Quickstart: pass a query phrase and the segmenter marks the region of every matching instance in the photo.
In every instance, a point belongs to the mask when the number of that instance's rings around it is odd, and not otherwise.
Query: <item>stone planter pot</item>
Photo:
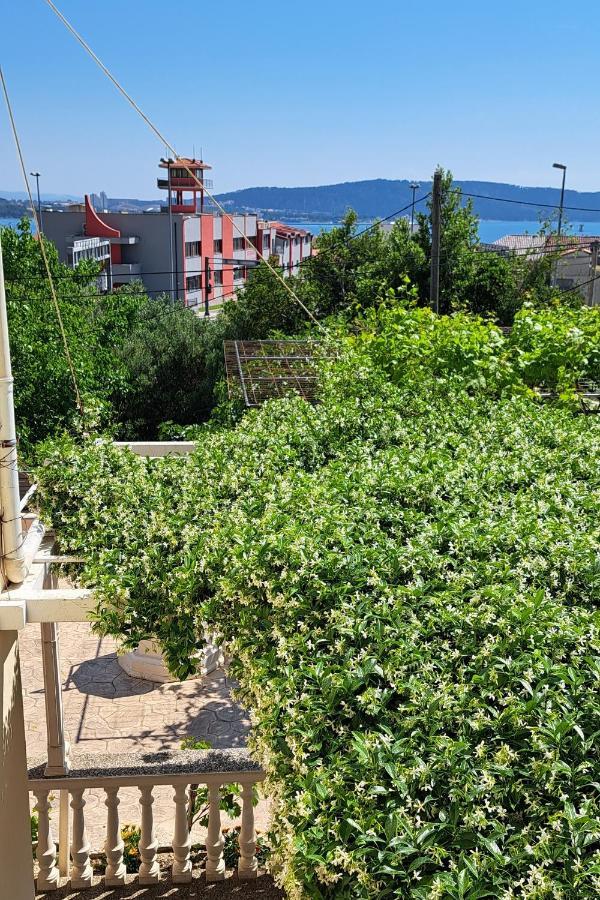
[[[157,683],[172,683],[178,680],[170,674],[158,645],[152,640],[142,640],[134,651],[119,653],[118,660],[121,667],[131,677],[148,680]],[[196,678],[208,675],[223,664],[223,655],[219,647],[207,639],[204,648],[199,654],[199,661],[198,674],[189,678]]]

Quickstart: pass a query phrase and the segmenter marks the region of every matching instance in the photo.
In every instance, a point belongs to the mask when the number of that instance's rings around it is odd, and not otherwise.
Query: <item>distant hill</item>
[[[72,201],[77,199],[76,196],[63,194],[41,193],[41,198],[42,202],[51,202],[58,201],[63,202]],[[2,199],[19,200],[27,201],[27,193],[24,191],[12,191],[0,189],[0,196]],[[33,186],[35,189],[35,182],[33,182]]]
[[[18,200],[11,199],[0,196],[0,218],[7,219],[19,219],[24,215],[29,216],[31,215],[28,203]]]
[[[363,219],[384,218],[410,204],[412,193],[407,180],[370,180],[311,187],[282,188],[278,187],[254,187],[217,195],[217,199],[228,209],[260,213],[269,218],[287,218],[311,221],[338,220],[350,207]],[[559,190],[555,187],[526,187],[503,183],[476,181],[456,181],[455,185],[466,193],[486,195],[500,200],[474,199],[475,212],[483,219],[526,221],[549,215],[559,202]],[[565,206],[583,207],[585,211],[566,210],[566,218],[574,221],[600,221],[600,192],[581,192],[570,190],[565,192]],[[417,198],[431,190],[431,181],[423,179]],[[539,208],[526,204],[540,204]]]
[[[254,187],[217,195],[219,202],[229,211],[256,212],[270,219],[277,218],[318,222],[339,220],[350,207],[356,211],[360,219],[385,218],[410,205],[412,196],[409,180],[376,179],[310,187]],[[532,187],[484,181],[456,181],[455,185],[466,194],[483,195],[473,199],[476,213],[484,220],[531,221],[555,216],[559,200],[559,190],[555,187]],[[600,222],[600,192],[581,192],[568,189],[565,193],[565,217],[567,221]],[[142,200],[131,198],[108,198],[108,210],[136,212],[159,209],[164,199]],[[0,217],[7,218],[30,214],[25,201],[4,196],[0,194]],[[427,194],[431,189],[431,180],[422,180],[416,198]],[[50,203],[42,201],[44,205],[60,208],[66,205],[56,201]],[[425,204],[421,203],[416,209],[424,209]]]

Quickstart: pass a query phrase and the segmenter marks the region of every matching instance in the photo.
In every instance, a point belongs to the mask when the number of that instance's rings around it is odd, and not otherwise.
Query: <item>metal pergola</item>
[[[267,400],[274,399],[296,394],[311,402],[315,402],[318,379],[317,360],[328,358],[324,353],[322,342],[310,340],[239,340],[224,342],[224,354],[229,397],[241,396],[246,407],[257,407]]]

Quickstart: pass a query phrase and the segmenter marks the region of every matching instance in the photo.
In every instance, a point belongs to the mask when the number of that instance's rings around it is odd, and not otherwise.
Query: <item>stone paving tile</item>
[[[161,685],[130,677],[121,668],[117,660],[115,643],[111,639],[94,636],[88,623],[62,623],[60,627],[60,648],[65,726],[73,752],[127,752],[137,749],[142,751],[178,748],[185,737],[191,735],[218,748],[245,746],[251,725],[245,711],[232,701],[230,694],[231,683],[222,669],[204,678],[182,683]],[[26,726],[28,756],[46,755],[46,731],[40,632],[39,626],[28,625],[20,635],[20,647]],[[86,791],[87,809],[92,813],[86,817],[88,837],[94,850],[102,849],[105,833],[104,791]],[[159,842],[165,845],[171,840],[173,825],[172,787],[160,787],[155,790],[154,812]],[[120,790],[120,821],[139,824],[140,818],[137,788]],[[257,809],[257,828],[267,829],[268,805],[262,801]]]

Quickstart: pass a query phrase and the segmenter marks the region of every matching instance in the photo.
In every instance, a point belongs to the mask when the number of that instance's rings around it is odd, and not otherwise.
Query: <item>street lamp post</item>
[[[36,179],[37,196],[38,218],[40,232],[43,232],[43,226],[41,204],[39,183],[40,173],[38,172],[31,172],[30,176]]]
[[[559,239],[561,235],[564,201],[565,184],[567,167],[563,164],[557,163],[553,163],[553,167],[562,171],[562,182],[560,198],[559,213],[557,233]]]
[[[411,221],[411,235],[412,235],[414,227],[415,198],[416,191],[420,188],[419,184],[415,182],[411,182],[409,186],[412,191]]]

